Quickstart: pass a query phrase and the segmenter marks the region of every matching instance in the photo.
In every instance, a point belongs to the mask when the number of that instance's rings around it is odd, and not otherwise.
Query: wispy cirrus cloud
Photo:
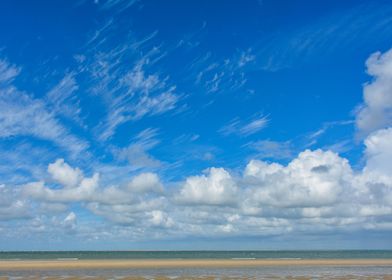
[[[232,110],[221,110],[218,119],[231,120],[217,131],[224,136],[239,136],[227,141],[210,133],[217,110],[222,108],[220,100],[231,109],[262,99],[255,95],[244,97],[250,86],[263,81],[263,70],[275,71],[313,57],[350,45],[361,32],[378,34],[368,37],[378,42],[386,41],[391,20],[388,9],[369,10],[362,8],[351,13],[340,13],[322,18],[310,18],[296,27],[261,34],[247,29],[238,45],[223,45],[233,34],[222,34],[222,46],[207,38],[211,30],[206,22],[187,35],[172,33],[168,37],[159,19],[139,29],[139,15],[132,17],[137,1],[107,0],[90,0],[88,5],[98,12],[99,26],[84,42],[75,41],[80,48],[70,50],[74,59],[70,65],[56,57],[41,80],[30,83],[24,82],[24,88],[39,88],[40,92],[22,91],[18,83],[22,68],[0,59],[0,240],[15,240],[17,234],[24,240],[27,232],[43,242],[56,238],[62,242],[67,234],[84,244],[94,239],[98,247],[109,246],[119,239],[130,241],[165,238],[209,238],[261,236],[293,239],[308,234],[316,239],[329,233],[363,231],[390,234],[392,207],[391,151],[392,135],[389,123],[389,54],[375,54],[367,70],[375,79],[365,86],[364,103],[356,113],[356,125],[361,132],[366,130],[363,159],[364,168],[357,167],[339,153],[349,150],[351,133],[345,131],[344,137],[330,132],[334,128],[353,121],[322,124],[318,131],[296,137],[291,135],[302,128],[286,130],[270,126],[270,116],[261,114],[232,115]],[[188,114],[178,114],[186,101],[190,104]],[[287,137],[287,141],[269,140],[271,136]],[[86,151],[95,153],[84,163]],[[334,145],[324,140],[333,134]],[[44,80],[51,88],[37,84]],[[152,31],[157,22],[161,31]],[[201,18],[193,26],[200,26]],[[102,26],[102,18],[108,19]],[[264,132],[272,132],[267,138]],[[188,27],[181,26],[181,32]]]
[[[12,137],[7,139],[1,139],[0,150],[0,172],[1,182],[8,185],[16,185],[28,182],[33,178],[38,179],[44,176],[46,168],[46,163],[54,159],[58,153],[53,152],[50,148],[44,147],[38,147],[25,138],[18,141]],[[8,148],[13,145],[13,149]]]
[[[263,159],[289,159],[293,158],[295,154],[294,149],[290,141],[282,141],[262,140],[257,141],[246,144],[247,147],[254,149],[257,153],[255,157]]]
[[[73,155],[79,154],[87,149],[89,145],[86,141],[80,139],[68,131],[59,121],[54,113],[48,110],[47,105],[44,100],[37,99],[28,94],[17,89],[12,82],[19,72],[18,68],[3,61],[2,68],[2,73],[5,73],[0,84],[0,138],[5,138],[17,136],[31,136],[36,138],[50,141],[59,147],[69,152]]]
[[[254,62],[255,58],[252,52],[252,48],[247,50],[235,52],[232,56],[224,59],[217,57],[211,52],[200,56],[193,60],[187,68],[189,69],[190,76],[197,86],[201,87],[206,93],[215,93],[234,92],[243,88],[247,82],[246,71],[247,71],[246,66]]]
[[[227,135],[236,134],[242,136],[248,136],[256,133],[268,126],[269,120],[268,116],[261,115],[252,119],[247,123],[245,123],[237,118],[233,120],[226,125],[222,127],[219,131],[222,135],[227,136]]]
[[[15,65],[10,64],[7,60],[3,59],[0,59],[0,82],[3,86],[4,84],[6,85],[10,83],[17,77],[20,72],[20,68]]]
[[[74,5],[76,6],[80,6],[86,4],[93,4],[97,6],[101,11],[109,11],[113,13],[120,13],[126,10],[139,2],[141,0],[80,0]]]
[[[91,59],[87,59],[82,62],[81,70],[81,74],[87,74],[89,82],[89,91],[96,96],[100,96],[106,108],[106,115],[96,128],[97,134],[101,141],[105,141],[114,135],[118,126],[131,121],[136,121],[146,117],[159,115],[176,109],[181,99],[181,95],[176,92],[176,85],[170,81],[170,77],[162,75],[160,70],[156,70],[156,63],[166,55],[157,47],[147,46],[154,37],[154,33],[139,40],[132,38],[125,38],[132,41],[120,45],[113,49],[112,47],[108,50],[104,39],[110,36],[111,25],[107,25],[100,33],[94,35],[94,40],[90,42],[86,51]]]
[[[110,10],[118,12],[121,12],[129,8],[139,2],[141,0],[94,0],[94,3],[98,5],[101,9],[106,10]]]
[[[75,77],[75,73],[66,73],[62,79],[52,88],[49,91],[46,95],[46,101],[52,112],[57,115],[65,117],[74,121],[78,123],[78,124],[82,124],[81,116],[81,111],[80,102],[76,93],[79,88]]]
[[[265,40],[261,40],[253,45],[253,49],[258,50],[255,54],[255,63],[259,69],[270,71],[277,71],[281,69],[287,68],[298,63],[305,62],[317,56],[324,56],[338,49],[343,50],[345,45],[350,49],[350,44],[355,41],[356,46],[359,44],[364,46],[369,43],[377,47],[377,44],[383,43],[392,31],[391,26],[392,19],[391,15],[391,7],[388,5],[378,5],[374,3],[364,3],[347,10],[345,9],[335,13],[330,13],[326,16],[318,18],[308,24],[286,30],[283,37],[281,33],[273,34]],[[365,39],[371,34],[384,34],[370,42]]]
[[[119,160],[123,160],[127,161],[129,165],[129,169],[136,170],[145,168],[152,169],[160,167],[163,163],[149,154],[149,151],[158,145],[160,141],[157,139],[158,131],[157,129],[148,128],[138,133],[134,138],[127,147],[122,148],[118,149],[118,148],[113,151],[115,155]]]

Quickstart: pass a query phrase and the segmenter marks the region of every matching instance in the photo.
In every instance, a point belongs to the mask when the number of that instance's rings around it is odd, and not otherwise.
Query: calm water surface
[[[0,260],[31,260],[40,259],[44,260],[65,259],[90,259],[94,260],[105,259],[238,259],[244,258],[257,259],[359,259],[363,258],[368,259],[392,259],[392,250],[343,250],[341,251],[49,251],[42,251],[36,252],[32,251],[26,252],[0,252]]]

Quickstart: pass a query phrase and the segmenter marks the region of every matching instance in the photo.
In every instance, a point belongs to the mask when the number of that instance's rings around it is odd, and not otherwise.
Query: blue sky
[[[232,249],[391,248],[392,218],[392,112],[392,4],[388,1],[167,1],[131,0],[23,1],[0,2],[0,250],[73,249]]]

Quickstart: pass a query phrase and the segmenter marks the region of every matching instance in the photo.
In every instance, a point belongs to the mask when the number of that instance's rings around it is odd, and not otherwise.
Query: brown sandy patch
[[[70,270],[75,269],[79,270],[88,269],[128,269],[139,268],[144,269],[177,268],[235,268],[271,266],[370,266],[392,266],[392,259],[342,259],[296,260],[257,259],[255,260],[64,260],[60,261],[56,260],[41,261],[43,260],[19,261],[0,261],[0,276],[2,271],[14,271],[14,272],[31,270],[30,276],[22,278],[33,280],[39,279],[52,280],[95,280],[114,279],[109,277],[67,276],[48,276],[40,275],[41,271],[56,270]],[[255,277],[231,277],[230,275],[224,276],[182,276],[174,278],[165,276],[158,276],[146,277],[135,275],[128,275],[130,276],[117,277],[118,280],[144,280],[148,279],[161,280],[182,280],[186,279],[190,280],[195,279],[213,280],[218,279],[222,280],[245,279],[260,279]],[[320,280],[332,279],[341,280],[357,279],[370,280],[377,279],[392,280],[392,275],[365,276],[347,275],[346,276],[326,277],[316,277]],[[308,280],[315,278],[311,276],[292,276],[284,277],[277,275],[263,276],[261,279],[277,279],[300,280]],[[10,278],[1,275],[0,280],[5,280]]]
[[[44,261],[40,260],[22,261],[0,261],[0,270],[31,270],[38,269],[43,270],[60,269],[64,270],[69,269],[96,269],[103,268],[107,269],[146,268],[197,268],[220,267],[224,268],[237,267],[277,266],[392,266],[392,259],[313,259],[309,260],[303,259],[282,260],[270,259],[240,260],[211,260],[198,260],[74,260],[52,260]]]

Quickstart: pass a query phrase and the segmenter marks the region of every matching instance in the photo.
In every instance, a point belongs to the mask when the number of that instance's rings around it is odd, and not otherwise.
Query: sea
[[[133,279],[128,277],[138,277],[134,279],[254,279],[392,279],[392,266],[336,266],[313,266],[274,266],[218,268],[214,267],[196,268],[171,268],[103,269],[40,270],[28,271],[0,271],[0,279],[120,279]],[[392,250],[355,250],[329,251],[325,250],[303,251],[274,251],[269,251],[48,251],[0,252],[0,261],[5,260],[21,261],[26,260],[56,260],[60,261],[95,260],[115,260],[140,259],[144,260],[167,259],[288,259],[392,259]]]
[[[15,252],[5,251],[0,251],[0,260],[65,260],[69,259],[90,260],[95,260],[136,259],[392,259],[392,250],[308,250],[304,251],[300,250],[296,251],[295,250],[285,251],[281,250],[255,251],[246,250],[248,251],[19,251]]]

